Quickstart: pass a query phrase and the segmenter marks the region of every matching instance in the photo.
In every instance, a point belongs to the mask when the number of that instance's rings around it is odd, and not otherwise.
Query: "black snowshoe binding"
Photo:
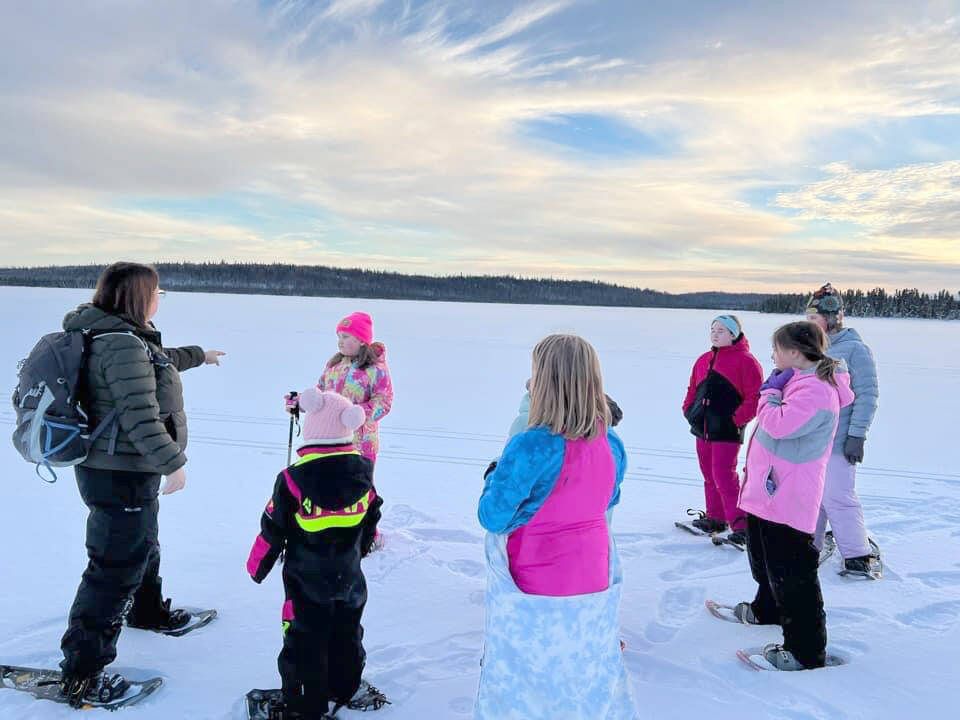
[[[689,516],[695,513],[699,516],[691,521],[691,525],[708,534],[713,534],[722,532],[727,529],[727,523],[723,521],[718,520],[708,517],[705,512],[701,511],[687,510]]]
[[[747,539],[746,536],[746,532],[743,530],[737,530],[729,533],[726,538],[729,542],[740,546],[745,547]]]
[[[345,705],[347,709],[364,712],[369,711],[375,711],[381,709],[384,705],[391,704],[385,695],[379,690],[364,680],[361,680],[360,686],[355,694]],[[340,706],[334,710],[334,715]]]
[[[167,599],[151,611],[137,612],[135,607],[127,616],[127,624],[131,627],[162,632],[169,632],[186,626],[191,621],[191,614],[183,609],[171,609],[171,599]]]
[[[867,538],[872,552],[868,555],[844,559],[844,568],[840,573],[841,576],[845,576],[860,577],[875,580],[881,579],[883,572],[883,565],[880,556],[879,548],[872,538]]]
[[[61,692],[67,699],[69,706],[80,709],[84,704],[92,702],[109,703],[122,697],[130,687],[129,682],[120,674],[107,674],[102,671],[94,675],[83,678],[65,675],[60,682]]]

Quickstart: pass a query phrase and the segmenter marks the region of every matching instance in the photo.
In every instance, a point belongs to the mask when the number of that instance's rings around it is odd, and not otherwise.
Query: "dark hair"
[[[345,359],[349,359],[356,364],[359,369],[365,369],[370,366],[375,364],[380,360],[382,346],[378,343],[374,343],[373,345],[361,344],[357,354],[351,357],[344,355],[338,351],[328,362],[327,367],[337,365]]]
[[[155,268],[149,265],[129,262],[116,262],[106,268],[99,277],[92,302],[95,306],[108,313],[121,315],[130,320],[140,327],[148,328],[148,320],[147,316],[152,297],[159,284],[159,277]]]
[[[777,329],[773,335],[773,344],[783,350],[797,350],[809,360],[817,363],[816,375],[821,380],[836,386],[835,373],[838,366],[838,361],[826,355],[828,339],[823,330],[815,323],[808,321],[798,321],[786,324]]]

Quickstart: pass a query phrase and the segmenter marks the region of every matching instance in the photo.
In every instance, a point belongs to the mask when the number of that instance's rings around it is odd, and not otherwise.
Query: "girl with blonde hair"
[[[590,717],[617,720],[638,717],[629,689],[619,645],[618,618],[622,582],[618,558],[609,528],[611,510],[618,502],[627,459],[623,444],[610,428],[611,416],[604,390],[599,360],[593,346],[575,335],[548,335],[533,350],[528,427],[510,439],[500,459],[488,469],[478,509],[479,522],[487,530],[486,549],[488,568],[484,654],[475,719]]]

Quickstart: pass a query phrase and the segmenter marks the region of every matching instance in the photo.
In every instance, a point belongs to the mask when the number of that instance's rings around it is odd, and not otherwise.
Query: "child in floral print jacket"
[[[338,351],[328,363],[318,383],[318,390],[336,392],[363,408],[366,416],[365,423],[356,431],[355,444],[363,456],[375,463],[379,445],[378,422],[390,412],[393,400],[393,389],[386,361],[386,349],[382,343],[373,342],[373,321],[367,313],[355,312],[339,322],[336,329],[338,340]]]

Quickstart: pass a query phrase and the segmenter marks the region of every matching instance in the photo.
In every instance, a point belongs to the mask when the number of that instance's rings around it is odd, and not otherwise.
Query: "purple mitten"
[[[775,390],[782,393],[784,387],[793,376],[795,371],[791,368],[784,370],[775,369],[761,386],[761,392],[765,390]]]

